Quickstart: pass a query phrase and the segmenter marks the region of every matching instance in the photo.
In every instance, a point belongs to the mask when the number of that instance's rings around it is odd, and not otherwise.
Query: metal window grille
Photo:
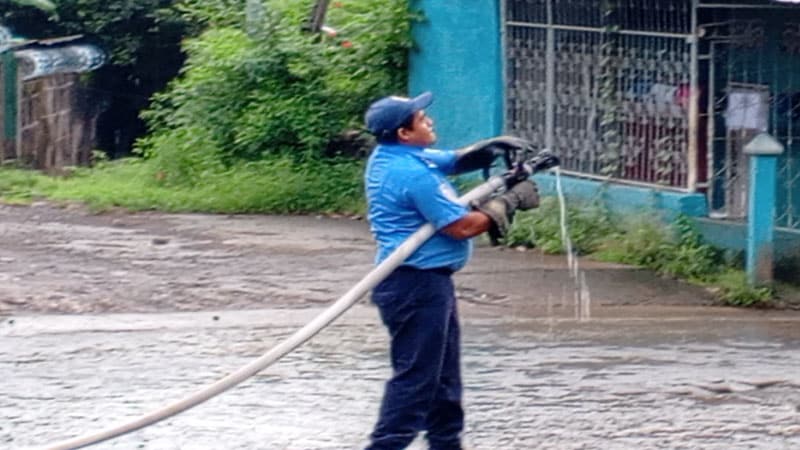
[[[713,216],[738,220],[747,216],[748,159],[743,153],[743,146],[758,132],[767,131],[784,144],[786,151],[779,159],[776,214],[776,226],[800,230],[800,8],[779,8],[773,3],[771,8],[753,9],[749,8],[711,9],[704,12],[704,22],[700,24],[704,35],[703,52],[707,54],[709,97],[705,115],[713,119],[708,122],[709,203]]]
[[[690,102],[692,74],[691,4],[688,0],[583,0],[564,2],[549,0],[511,0],[506,3],[506,125],[509,133],[523,136],[550,148],[562,158],[562,166],[567,170],[583,176],[687,190],[693,189],[697,174],[691,157]]]
[[[540,143],[559,154],[567,172],[584,177],[706,193],[713,217],[744,219],[747,210],[748,160],[742,148],[758,131],[768,131],[786,146],[786,153],[780,157],[776,220],[779,227],[800,229],[800,7],[767,0],[732,0],[724,2],[708,0],[507,0],[504,4],[504,28],[506,95],[506,131]]]

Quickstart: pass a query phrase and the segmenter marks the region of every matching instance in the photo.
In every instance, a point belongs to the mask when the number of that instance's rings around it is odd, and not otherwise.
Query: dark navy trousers
[[[378,419],[367,450],[400,450],[406,448],[420,431],[425,431],[431,450],[461,450],[460,435],[463,429],[464,416],[461,404],[462,388],[460,369],[460,332],[454,288],[450,273],[442,270],[422,270],[401,266],[374,289],[372,299],[379,309],[381,317],[391,337],[391,359],[393,375],[386,385]]]

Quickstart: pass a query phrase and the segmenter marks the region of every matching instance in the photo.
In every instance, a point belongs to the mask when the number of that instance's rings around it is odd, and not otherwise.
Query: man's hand
[[[511,136],[501,136],[479,141],[456,151],[457,157],[454,173],[458,174],[475,170],[489,168],[495,159],[500,156],[511,150],[517,150],[526,149],[531,147],[531,143],[523,139]]]
[[[506,235],[513,220],[514,215],[517,210],[528,210],[539,206],[539,198],[538,189],[535,183],[531,180],[526,180],[516,184],[510,189],[502,194],[474,207],[482,212],[490,218],[492,223],[488,231],[493,246],[499,244],[499,239]]]

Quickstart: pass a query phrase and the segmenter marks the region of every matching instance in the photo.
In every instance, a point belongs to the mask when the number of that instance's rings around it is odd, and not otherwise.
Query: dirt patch
[[[299,308],[327,303],[337,299],[372,268],[374,245],[365,221],[317,216],[289,216],[128,213],[120,210],[96,215],[79,206],[57,207],[44,202],[28,206],[0,206],[0,313],[58,313],[188,311],[284,307]],[[500,250],[479,245],[469,266],[455,277],[461,299],[471,305],[527,311],[555,310],[569,315],[574,307],[576,287],[562,256],[546,256],[534,251]],[[580,266],[585,276],[593,308],[611,305],[709,305],[713,300],[703,290],[625,266],[582,260]]]

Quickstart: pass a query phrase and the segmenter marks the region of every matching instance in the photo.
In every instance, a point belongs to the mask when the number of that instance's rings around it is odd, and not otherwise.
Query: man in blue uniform
[[[365,175],[371,229],[378,246],[376,262],[380,262],[424,224],[431,222],[438,231],[400,266],[374,289],[372,298],[391,337],[392,378],[386,383],[384,396],[368,450],[398,450],[406,448],[420,431],[425,431],[431,450],[460,450],[464,419],[460,367],[460,332],[452,274],[465,266],[471,254],[471,238],[487,231],[495,237],[502,236],[510,224],[514,210],[538,207],[538,192],[531,180],[520,182],[503,194],[472,208],[457,203],[458,194],[446,176],[489,166],[499,151],[512,147],[525,147],[526,141],[509,137],[501,137],[479,142],[463,149],[448,151],[428,148],[437,140],[432,121],[423,111],[433,101],[430,92],[414,98],[387,97],[372,104],[365,115],[366,126],[379,143],[370,156]]]

